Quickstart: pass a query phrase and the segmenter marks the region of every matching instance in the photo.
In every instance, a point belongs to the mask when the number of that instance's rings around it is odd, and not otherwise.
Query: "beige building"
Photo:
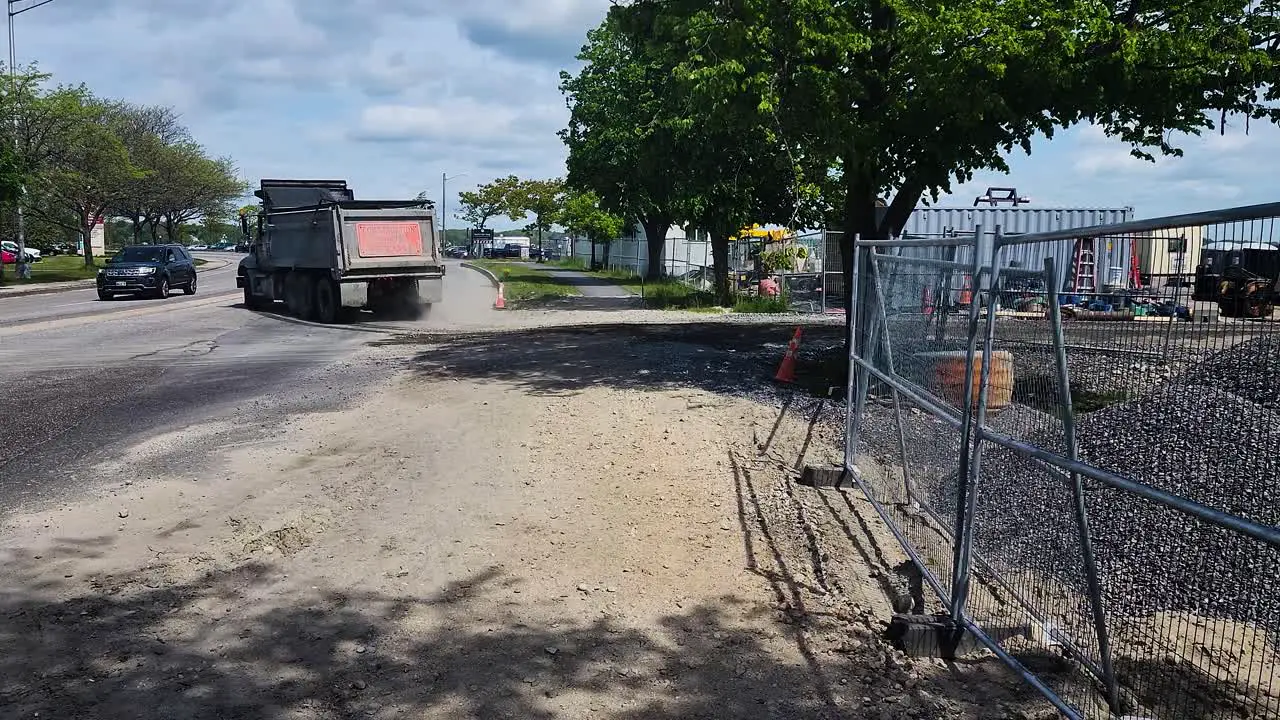
[[[1204,237],[1204,227],[1185,227],[1157,231],[1135,237],[1137,242],[1140,273],[1144,276],[1151,276],[1151,285],[1157,287],[1168,284],[1163,276],[1180,275],[1189,280],[1194,276],[1195,270],[1199,263]]]

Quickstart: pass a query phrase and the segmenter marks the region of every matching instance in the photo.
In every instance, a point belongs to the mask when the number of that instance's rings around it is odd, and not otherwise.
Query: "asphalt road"
[[[493,288],[481,274],[450,263],[445,282],[445,299],[425,319],[411,323],[356,322],[335,327],[301,322],[277,313],[246,311],[234,283],[234,267],[205,273],[196,296],[177,295],[166,301],[103,302],[79,300],[84,290],[0,300],[0,315],[25,316],[27,321],[0,323],[0,468],[0,514],[112,480],[96,475],[92,468],[122,447],[205,424],[222,423],[249,441],[293,413],[342,406],[367,383],[368,366],[348,362],[371,342],[397,330],[439,329],[485,322],[492,314]]]
[[[0,297],[0,328],[52,319],[133,311],[144,307],[160,305],[167,307],[175,304],[200,300],[211,294],[237,292],[234,283],[237,265],[243,255],[233,253],[193,253],[196,257],[209,262],[199,270],[196,296],[187,296],[180,290],[174,290],[172,296],[166,300],[147,298],[121,297],[108,301],[98,301],[95,288],[71,290],[54,293],[5,297]]]

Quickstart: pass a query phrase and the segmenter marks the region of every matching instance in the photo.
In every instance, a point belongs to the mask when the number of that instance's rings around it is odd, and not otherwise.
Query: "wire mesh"
[[[957,607],[1081,717],[1280,718],[1280,546],[1261,538],[1280,521],[1280,329],[1274,306],[1280,297],[1280,249],[1272,218],[1252,207],[1228,221],[1190,226],[1154,221],[1094,231],[1082,238],[1007,238],[983,261],[980,239],[860,249],[867,272],[859,274],[858,359],[869,367],[866,405],[854,424],[855,454],[866,491],[884,507],[943,590],[934,607]],[[1110,482],[1070,475],[1063,462],[1071,460],[1173,495],[1164,504]],[[982,365],[988,365],[982,440],[963,445],[958,420],[977,407]],[[1215,511],[1255,523],[1253,537],[1204,520]],[[971,539],[971,563],[956,568],[952,554],[957,527]],[[1049,452],[1059,460],[1032,460],[1018,444]],[[965,604],[947,603],[958,585]]]

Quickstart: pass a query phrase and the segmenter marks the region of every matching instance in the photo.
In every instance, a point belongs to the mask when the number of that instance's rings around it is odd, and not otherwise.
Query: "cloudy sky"
[[[449,207],[456,207],[455,192],[504,174],[546,178],[563,174],[564,149],[555,134],[568,116],[557,87],[559,69],[571,67],[586,30],[599,22],[610,0],[60,0],[18,17],[17,44],[19,63],[37,62],[60,82],[84,82],[103,95],[175,106],[210,153],[235,157],[245,177],[347,178],[360,198],[409,198],[424,190],[439,199],[442,173],[462,176],[449,183]],[[1280,157],[1280,131],[1255,125],[1247,136],[1241,122],[1224,136],[1186,141],[1187,157],[1151,164],[1129,159],[1126,148],[1087,127],[1034,146],[1034,158],[1014,157],[1012,176],[993,174],[957,189],[954,202],[967,205],[989,185],[1015,186],[1038,206],[1131,207],[1142,217],[1277,200],[1279,185],[1266,158]]]

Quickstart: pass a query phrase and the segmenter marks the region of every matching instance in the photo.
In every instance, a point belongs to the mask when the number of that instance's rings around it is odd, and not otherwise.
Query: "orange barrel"
[[[934,376],[943,398],[956,407],[962,407],[964,400],[966,351],[927,353],[935,359]],[[988,397],[988,410],[1002,410],[1011,403],[1014,385],[1012,352],[996,351],[992,353]],[[975,356],[973,368],[973,401],[976,407],[980,392],[982,353],[978,352]]]

